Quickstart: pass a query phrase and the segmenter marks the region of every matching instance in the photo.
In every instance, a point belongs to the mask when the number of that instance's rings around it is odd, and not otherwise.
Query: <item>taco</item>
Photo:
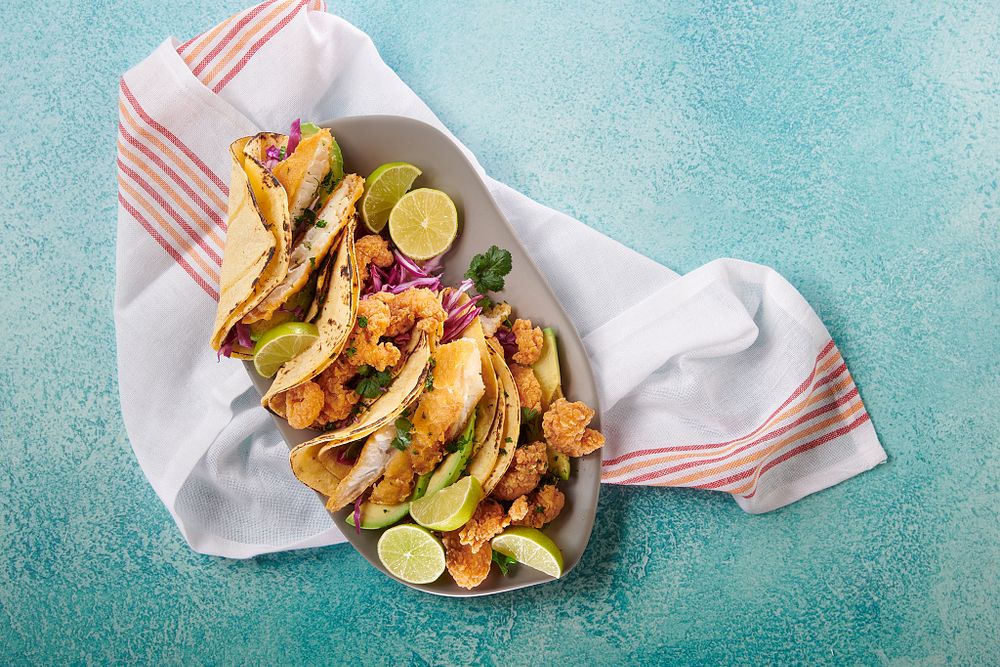
[[[339,149],[328,129],[319,128],[303,139],[271,132],[240,139],[230,147],[232,166],[227,235],[220,286],[220,299],[211,342],[220,355],[251,359],[254,337],[284,321],[301,317],[314,299],[317,268],[325,266],[325,259],[356,210],[355,205],[363,192],[363,179],[355,174],[343,175]]]

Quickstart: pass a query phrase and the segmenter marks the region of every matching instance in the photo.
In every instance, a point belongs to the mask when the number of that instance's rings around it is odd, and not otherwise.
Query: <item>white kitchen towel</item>
[[[118,148],[119,207],[115,314],[122,413],[140,466],[194,550],[232,558],[343,541],[317,497],[292,477],[285,446],[240,363],[218,359],[209,346],[225,232],[229,142],[261,130],[285,130],[294,118],[313,119],[377,113],[412,116],[444,129],[433,114],[381,59],[369,37],[342,19],[327,13],[321,0],[268,0],[181,44],[171,37],[121,79]],[[602,429],[607,435],[602,476],[607,483],[697,487],[730,493],[745,511],[757,513],[780,507],[873,467],[886,459],[846,365],[821,321],[797,291],[773,269],[721,258],[682,277],[565,215],[547,208],[482,174],[491,192],[574,320],[590,354],[602,398]]]

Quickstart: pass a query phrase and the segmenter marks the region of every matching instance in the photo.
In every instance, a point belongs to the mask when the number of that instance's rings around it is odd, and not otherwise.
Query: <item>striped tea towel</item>
[[[147,477],[194,550],[234,558],[343,540],[314,494],[292,478],[286,449],[240,363],[218,363],[207,342],[213,319],[225,232],[229,142],[261,130],[283,130],[296,118],[313,119],[374,113],[408,115],[443,128],[430,110],[382,61],[369,38],[315,0],[268,0],[185,42],[168,39],[121,79],[118,149],[119,212],[115,311],[122,410],[133,449]],[[823,324],[797,291],[771,268],[722,258],[681,277],[561,213],[548,209],[482,174],[490,190],[574,320],[590,354],[603,401],[602,428],[608,438],[602,478],[608,483],[693,487],[728,492],[747,512],[766,512],[839,482],[886,460],[848,369]]]

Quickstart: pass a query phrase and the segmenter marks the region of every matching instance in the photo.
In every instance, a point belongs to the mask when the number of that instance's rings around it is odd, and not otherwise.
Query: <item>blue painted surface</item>
[[[337,2],[336,9],[371,35],[385,58],[477,155],[491,174],[682,272],[726,254],[773,265],[794,283],[821,314],[848,361],[891,461],[874,471],[765,517],[746,516],[726,497],[693,491],[605,488],[594,538],[581,566],[563,582],[472,602],[430,598],[391,583],[345,546],[234,562],[200,556],[188,550],[131,456],[118,407],[111,314],[115,217],[114,145],[117,77],[170,33],[186,39],[241,7],[240,3],[85,1],[52,7],[16,0],[0,4],[0,141],[6,157],[0,178],[6,198],[0,231],[0,319],[4,345],[0,381],[0,651],[4,662],[313,663],[430,664],[634,663],[997,664],[1000,660],[1000,456],[998,173],[1000,168],[1000,16],[994,3],[953,1],[809,3],[548,3],[538,6]]]

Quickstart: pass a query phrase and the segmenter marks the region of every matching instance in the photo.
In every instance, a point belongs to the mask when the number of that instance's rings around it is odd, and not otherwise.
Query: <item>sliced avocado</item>
[[[473,446],[475,423],[475,411],[472,416],[458,441],[459,448],[447,456],[432,474],[427,484],[426,495],[430,495],[456,482],[465,468],[472,451]]]
[[[312,135],[319,131],[320,128],[315,124],[311,122],[301,122],[300,125],[301,137],[305,138]]]
[[[554,399],[554,395],[561,384],[561,377],[558,356],[558,351],[555,331],[551,328],[544,328],[543,332],[544,340],[541,354],[537,362],[533,364],[532,368],[542,390],[542,407],[543,411],[547,410],[548,406]]]
[[[564,480],[568,480],[570,476],[570,461],[568,456],[554,449],[550,446],[547,446],[548,469],[560,479]]]
[[[363,503],[361,509],[361,529],[380,529],[394,524],[408,515],[410,501],[419,499],[424,496],[430,479],[433,473],[425,473],[418,477],[412,494],[409,500],[395,505],[386,505],[369,502]],[[355,526],[353,513],[348,516],[347,521],[350,525]]]

